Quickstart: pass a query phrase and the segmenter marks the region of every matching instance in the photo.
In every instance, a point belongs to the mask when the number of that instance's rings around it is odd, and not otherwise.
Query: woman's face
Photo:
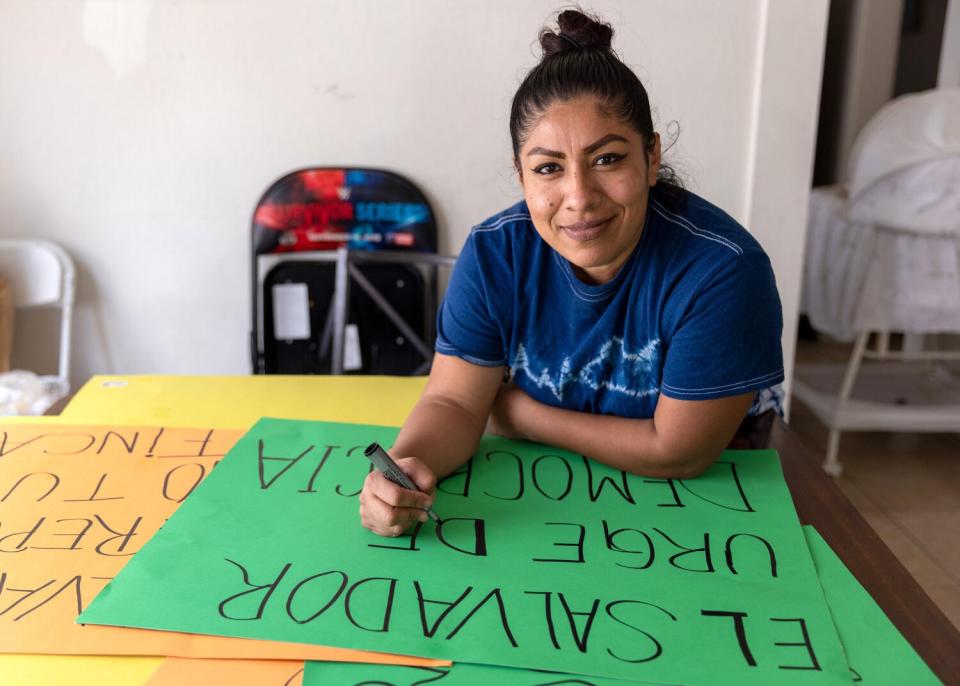
[[[642,137],[625,123],[604,113],[594,97],[582,97],[573,100],[554,103],[540,116],[522,146],[517,164],[524,193],[536,231],[551,247],[572,264],[579,278],[588,283],[604,283],[612,279],[637,245],[644,226],[650,189],[656,182],[660,156],[659,136],[655,139],[648,164]]]

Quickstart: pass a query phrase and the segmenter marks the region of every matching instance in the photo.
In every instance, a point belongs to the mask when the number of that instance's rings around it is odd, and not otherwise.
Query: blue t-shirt
[[[637,418],[652,418],[660,394],[683,400],[712,399],[771,388],[783,380],[781,307],[769,259],[755,239],[726,213],[692,193],[687,193],[684,209],[674,213],[651,196],[641,241],[613,280],[596,286],[580,282],[569,263],[538,236],[523,201],[473,228],[457,261],[438,319],[437,351],[480,365],[508,365],[514,382],[530,396],[549,405],[585,412]],[[755,402],[752,413],[765,409]]]

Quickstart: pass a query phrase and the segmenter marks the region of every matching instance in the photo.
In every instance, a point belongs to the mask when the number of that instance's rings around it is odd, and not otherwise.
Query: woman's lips
[[[562,231],[570,238],[576,241],[588,241],[596,238],[600,235],[610,222],[610,218],[602,220],[583,221],[561,226]]]

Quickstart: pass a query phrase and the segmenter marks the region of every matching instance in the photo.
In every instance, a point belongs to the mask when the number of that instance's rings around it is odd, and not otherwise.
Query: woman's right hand
[[[436,476],[430,468],[414,456],[395,459],[396,464],[406,473],[422,492],[408,490],[390,481],[378,470],[371,471],[366,478],[359,497],[361,522],[364,527],[382,536],[395,537],[402,534],[417,522],[427,521],[425,509],[432,506],[435,496]]]

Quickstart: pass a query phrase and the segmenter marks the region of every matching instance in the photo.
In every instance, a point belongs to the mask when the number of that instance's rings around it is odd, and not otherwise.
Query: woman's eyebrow
[[[622,136],[615,134],[609,134],[584,148],[584,152],[589,154],[609,143],[615,141],[628,143],[627,139]]]
[[[607,144],[614,141],[623,142],[628,142],[626,138],[617,134],[607,134],[584,148],[584,153],[592,153]],[[564,153],[537,146],[531,149],[527,152],[527,156],[540,155],[562,159],[566,157]]]
[[[565,159],[565,154],[561,152],[551,150],[538,146],[533,148],[528,151],[527,156],[540,155],[562,159]]]

